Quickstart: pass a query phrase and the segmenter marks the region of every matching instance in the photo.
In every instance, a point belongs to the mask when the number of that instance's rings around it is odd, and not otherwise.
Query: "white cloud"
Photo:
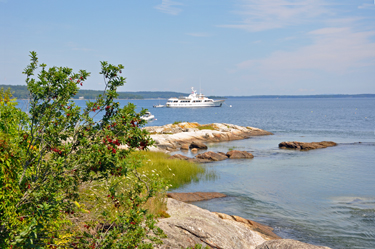
[[[173,15],[177,15],[183,10],[172,6],[179,5],[184,5],[181,3],[169,0],[162,0],[162,3],[154,7],[155,8],[159,10],[164,13]]]
[[[321,15],[330,13],[325,7],[323,0],[302,0],[298,1],[288,0],[241,0],[242,4],[240,5],[241,11],[237,11],[233,12],[243,17],[242,20],[239,24],[234,24],[218,25],[221,27],[243,29],[250,31],[259,31],[298,25]]]
[[[369,4],[367,3],[363,3],[362,5],[358,6],[358,9],[375,9],[375,0],[374,3]]]
[[[243,61],[237,65],[237,70],[250,70],[264,73],[265,77],[273,77],[277,78],[281,75],[291,78],[300,78],[306,76],[308,71],[310,73],[314,70],[323,71],[336,74],[344,74],[368,66],[375,66],[375,43],[370,39],[375,36],[375,31],[355,32],[350,28],[324,28],[309,32],[307,35],[313,40],[313,44],[300,48],[290,52],[284,51],[276,51],[266,58]],[[265,72],[273,72],[269,74]]]

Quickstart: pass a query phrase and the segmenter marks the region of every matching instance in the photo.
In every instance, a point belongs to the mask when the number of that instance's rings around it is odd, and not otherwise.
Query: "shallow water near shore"
[[[137,105],[137,110],[148,108],[157,119],[147,125],[162,125],[179,121],[198,122],[202,124],[215,122],[257,127],[274,133],[274,135],[255,137],[243,140],[208,144],[209,150],[226,152],[231,149],[251,151],[255,157],[247,160],[228,160],[206,164],[209,170],[214,170],[218,177],[210,180],[205,179],[186,185],[173,192],[213,191],[225,193],[229,197],[194,203],[198,206],[210,210],[239,216],[269,225],[275,229],[275,233],[284,238],[290,238],[317,245],[324,245],[333,248],[375,248],[375,98],[367,98],[256,99],[244,98],[234,99],[228,98],[222,108],[152,108],[153,104],[158,104],[159,100],[119,100],[121,105],[131,102]],[[279,143],[285,141],[297,141],[308,142],[325,140],[337,142],[338,146],[308,151],[283,150],[278,148]],[[85,100],[76,100],[76,105],[84,106]],[[188,156],[193,156],[189,151]]]

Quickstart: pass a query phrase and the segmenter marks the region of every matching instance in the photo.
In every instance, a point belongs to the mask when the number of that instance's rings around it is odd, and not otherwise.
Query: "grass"
[[[174,189],[181,187],[182,185],[190,183],[192,181],[198,181],[200,176],[206,172],[205,168],[200,165],[191,162],[180,160],[173,159],[175,160],[167,159],[171,156],[162,152],[140,152],[135,152],[143,155],[148,159],[142,166],[138,171],[143,171],[146,175],[151,173],[156,172],[163,178],[169,182],[171,188]]]
[[[172,124],[176,125],[181,123],[185,121],[176,121]]]
[[[205,125],[203,126],[199,126],[198,129],[201,130],[215,130],[215,128],[213,126],[209,125]]]
[[[139,151],[133,153],[134,158],[144,158],[140,168],[137,169],[138,172],[149,177],[160,177],[167,181],[169,185],[165,190],[158,193],[144,204],[144,208],[150,213],[163,218],[169,217],[167,211],[165,191],[169,189],[175,189],[180,187],[193,181],[216,179],[216,174],[213,170],[206,171],[206,167],[191,162],[173,159],[175,160],[168,159],[170,155],[160,152]],[[106,212],[111,214],[115,214],[116,210],[107,195],[110,186],[114,186],[125,193],[131,191],[133,178],[130,174],[121,178],[115,177],[109,177],[109,178],[84,184],[80,186],[80,190],[82,198],[82,208],[91,211],[87,213],[84,212],[78,221],[74,222],[76,227],[80,227],[86,222],[90,220],[98,220],[105,224],[105,219],[102,214]]]

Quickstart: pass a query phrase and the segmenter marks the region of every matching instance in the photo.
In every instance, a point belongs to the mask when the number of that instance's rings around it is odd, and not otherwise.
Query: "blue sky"
[[[191,87],[201,88],[206,95],[275,95],[346,94],[375,93],[375,0],[172,0],[150,0],[146,1],[126,0],[89,1],[53,0],[0,0],[0,84],[23,85],[26,79],[22,72],[29,62],[28,51],[37,51],[40,61],[50,66],[68,66],[75,70],[84,69],[93,73],[82,89],[103,89],[103,80],[99,74],[101,61],[125,65],[124,75],[128,83],[120,91],[170,91],[189,92]]]

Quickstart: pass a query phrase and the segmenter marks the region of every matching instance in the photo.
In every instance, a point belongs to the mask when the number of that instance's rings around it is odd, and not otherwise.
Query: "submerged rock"
[[[279,148],[286,149],[306,150],[317,149],[330,147],[338,145],[336,143],[331,141],[313,142],[306,142],[290,141],[286,141],[288,142],[283,142],[279,144]]]
[[[278,240],[273,240],[267,241],[260,245],[255,248],[257,249],[330,249],[329,247],[312,245],[298,241],[290,239],[280,239]]]
[[[175,199],[179,201],[186,202],[194,202],[206,200],[210,200],[210,199],[226,197],[226,195],[221,193],[215,192],[194,192],[192,193],[169,193],[168,192],[167,197]]]

